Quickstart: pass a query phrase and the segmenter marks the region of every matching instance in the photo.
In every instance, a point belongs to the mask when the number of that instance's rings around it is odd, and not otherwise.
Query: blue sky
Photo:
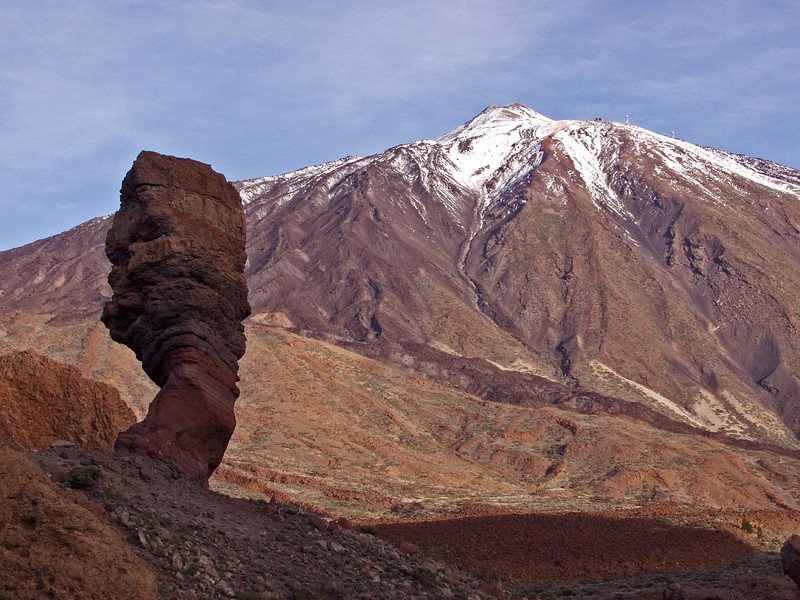
[[[54,234],[117,209],[119,183],[141,148],[205,161],[232,180],[275,174],[353,154],[366,155],[415,139],[434,138],[468,120],[488,105],[520,102],[554,119],[602,117],[622,122],[628,113],[633,124],[701,144],[770,159],[800,169],[800,2],[796,0],[673,0],[668,2],[496,0],[389,1],[111,0],[31,0],[0,4],[0,250]]]

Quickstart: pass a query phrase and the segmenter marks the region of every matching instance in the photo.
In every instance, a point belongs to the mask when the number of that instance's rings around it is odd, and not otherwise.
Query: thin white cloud
[[[800,4],[793,0],[756,3],[733,0],[657,3],[507,0],[490,3],[475,0],[390,2],[383,0],[268,2],[253,0],[144,1],[114,0],[74,4],[34,0],[0,6],[0,165],[1,205],[5,218],[0,233],[0,249],[25,240],[18,223],[36,212],[44,226],[48,210],[35,208],[43,203],[64,208],[46,234],[116,208],[118,181],[139,149],[148,148],[207,160],[232,177],[259,176],[349,154],[370,152],[419,137],[437,137],[491,103],[520,101],[556,118],[606,117],[620,119],[629,112],[643,125],[659,130],[677,129],[694,141],[762,155],[800,166],[800,144],[792,132],[797,129],[800,84],[794,76],[800,57]]]

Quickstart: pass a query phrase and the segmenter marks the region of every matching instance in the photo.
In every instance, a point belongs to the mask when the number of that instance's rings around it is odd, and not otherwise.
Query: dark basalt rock
[[[238,360],[245,352],[244,320],[250,311],[243,272],[245,264],[245,223],[240,197],[223,176],[201,162],[142,151],[121,184],[121,206],[106,239],[106,253],[113,266],[109,279],[114,295],[104,308],[102,319],[113,339],[132,348],[148,376],[162,388],[151,404],[146,418],[118,436],[117,447],[139,448],[166,457],[191,476],[205,483],[221,460],[235,426],[234,403],[238,395]]]
[[[785,542],[780,552],[783,573],[795,582],[800,587],[800,535],[793,534]]]

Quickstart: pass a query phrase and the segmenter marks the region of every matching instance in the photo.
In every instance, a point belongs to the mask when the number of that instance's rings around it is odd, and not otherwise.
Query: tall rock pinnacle
[[[223,176],[204,163],[145,151],[139,155],[121,185],[121,206],[106,239],[106,253],[113,265],[109,280],[114,295],[104,308],[102,319],[113,339],[132,348],[147,374],[161,389],[152,402],[146,418],[118,436],[117,447],[139,448],[164,456],[192,477],[204,483],[219,464],[235,427],[234,403],[238,395],[238,360],[245,352],[245,337],[242,322],[250,312],[243,270],[245,265],[245,226],[240,197]]]

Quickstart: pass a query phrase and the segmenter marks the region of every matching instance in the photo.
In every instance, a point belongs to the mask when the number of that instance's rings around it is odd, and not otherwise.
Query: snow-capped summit
[[[302,190],[321,178],[325,179],[328,193],[315,196],[321,207],[340,181],[361,169],[377,163],[394,165],[408,179],[407,185],[412,188],[416,177],[425,189],[435,192],[441,204],[455,221],[469,229],[468,221],[473,220],[482,227],[484,217],[506,201],[521,182],[528,180],[544,159],[543,144],[567,160],[568,168],[580,178],[594,206],[599,210],[627,221],[636,220],[620,191],[610,184],[611,173],[630,166],[623,156],[622,149],[633,145],[637,156],[659,157],[655,172],[660,178],[697,185],[708,178],[722,178],[727,185],[732,177],[800,197],[800,180],[793,170],[771,163],[737,156],[660,135],[635,126],[600,120],[553,120],[519,103],[506,106],[489,106],[475,117],[434,140],[423,140],[401,145],[370,157],[349,157],[285,174],[246,181],[238,185],[246,205],[273,190],[270,195],[280,206],[302,195]],[[409,201],[424,219],[432,205],[412,196]],[[477,204],[464,201],[458,188],[477,198]],[[500,212],[516,211],[517,203]]]
[[[537,137],[536,132],[539,127],[550,125],[553,121],[521,104],[512,104],[505,107],[489,106],[473,119],[437,139],[436,144],[440,146],[449,160],[451,174],[457,182],[468,188],[480,189],[523,143],[535,142]]]
[[[516,103],[504,107],[490,106],[486,108],[474,118],[438,138],[436,142],[442,144],[446,144],[453,141],[488,136],[503,135],[523,129],[531,129],[537,126],[552,123],[551,119],[521,104]]]

